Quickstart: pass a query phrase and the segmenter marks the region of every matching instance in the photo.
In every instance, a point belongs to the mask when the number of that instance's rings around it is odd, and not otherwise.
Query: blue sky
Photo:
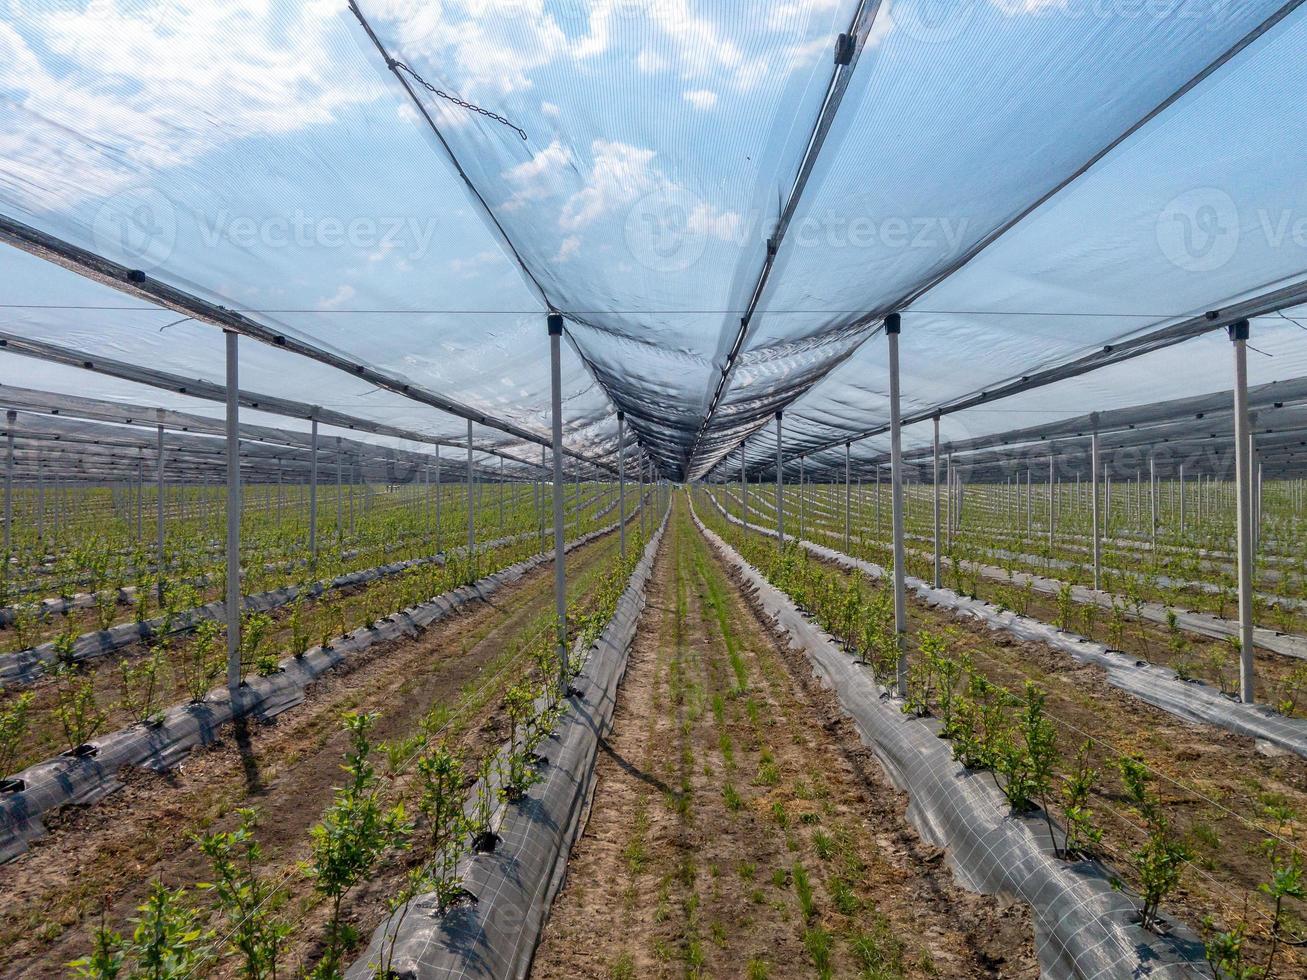
[[[549,302],[574,316],[565,370],[569,437],[578,448],[612,449],[614,402],[649,445],[673,459],[696,428],[826,90],[835,35],[851,21],[853,0],[592,0],[364,0],[360,5],[391,54],[436,87],[500,115],[528,134],[420,90],[421,102],[531,273],[522,273],[441,146],[341,1],[243,0],[215,5],[189,0],[0,0],[0,211],[10,216],[514,421],[544,429],[548,390],[543,314]],[[1017,213],[1279,6],[1268,2],[1183,4],[1150,19],[1077,0],[897,1],[879,15],[777,268],[720,423],[726,445],[758,428],[775,402],[803,395],[793,411],[817,431],[859,429],[884,415],[882,341],[851,323],[931,276]],[[916,344],[911,403],[928,405],[1144,326],[1092,314],[1146,304],[1176,314],[1300,274],[1306,252],[1292,241],[1300,198],[1294,165],[1302,150],[1301,16],[1297,16],[1132,140],[918,306],[981,311],[980,317],[928,316],[930,337]],[[159,333],[171,313],[38,310],[40,305],[134,305],[101,288],[11,252],[0,253],[0,303],[22,305],[14,329],[218,379],[217,332],[191,323]],[[247,344],[251,374],[283,392],[442,432],[459,424]],[[1156,227],[1186,192],[1214,188],[1230,197],[1243,236],[1219,269],[1177,267]],[[1083,312],[1077,321],[1003,323],[1002,344],[987,344],[997,310]],[[1265,210],[1281,238],[1267,246]]]

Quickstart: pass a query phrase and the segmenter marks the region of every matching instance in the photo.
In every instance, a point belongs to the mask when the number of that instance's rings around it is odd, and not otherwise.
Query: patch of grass
[[[813,835],[813,843],[814,849],[817,855],[821,860],[826,861],[830,860],[834,853],[834,843],[831,837],[823,831],[817,830]]]
[[[854,932],[850,937],[850,949],[861,976],[867,980],[895,980],[905,976],[904,953],[903,945],[893,934],[887,920],[878,914],[873,917],[870,929]]]
[[[635,966],[633,957],[629,952],[623,951],[616,959],[610,969],[610,980],[635,980]]]
[[[738,873],[741,880],[748,881],[754,880],[756,873],[756,864],[752,862],[741,862],[738,866]]]
[[[743,801],[739,793],[732,785],[728,783],[723,790],[724,801],[727,809],[733,812],[740,810],[743,805]]]
[[[846,916],[854,916],[861,911],[862,903],[851,885],[842,878],[836,878],[830,885],[832,903],[839,912]]]
[[[783,829],[787,827],[789,823],[789,819],[788,814],[782,802],[774,801],[772,807],[772,815],[774,820],[779,827]]]
[[[748,962],[746,969],[746,974],[747,980],[769,980],[770,975],[768,966],[766,960],[761,957],[753,957]]]
[[[832,975],[831,958],[833,939],[831,933],[819,926],[813,926],[805,931],[804,938],[804,944],[810,956],[817,971],[818,976],[824,980]]]
[[[789,876],[787,871],[783,868],[778,868],[773,871],[771,880],[773,885],[779,889],[787,888],[789,881]]]
[[[816,908],[814,895],[810,879],[806,870],[800,863],[796,862],[793,868],[793,882],[800,909],[806,921],[810,920],[816,916]]]

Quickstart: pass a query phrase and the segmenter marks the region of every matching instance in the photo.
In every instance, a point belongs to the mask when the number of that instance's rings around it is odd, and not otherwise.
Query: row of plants
[[[199,704],[226,676],[226,629],[219,621],[203,620],[189,633],[170,633],[168,621],[197,604],[196,589],[183,584],[165,588],[164,627],[144,649],[101,660],[73,661],[74,633],[67,627],[56,639],[57,662],[50,681],[33,692],[10,690],[0,697],[0,773],[11,773],[59,750],[71,755],[91,752],[90,741],[119,724],[158,724],[166,706],[180,698]],[[269,676],[278,672],[284,656],[302,656],[315,645],[328,647],[331,637],[375,626],[381,619],[528,558],[540,549],[535,534],[473,555],[452,553],[446,562],[412,566],[399,573],[341,593],[329,592],[310,598],[303,582],[297,599],[274,612],[247,612],[242,618],[240,654],[244,676]],[[587,515],[569,532],[580,536],[615,518]]]
[[[1181,624],[1175,608],[1188,608],[1183,603],[1169,609],[1166,624],[1154,624],[1145,618],[1143,607],[1150,600],[1138,577],[1126,579],[1110,608],[1079,600],[1073,593],[1073,580],[1063,580],[1056,596],[1044,595],[1028,581],[1016,581],[1019,563],[1005,562],[1006,580],[987,578],[981,568],[991,560],[982,550],[958,540],[944,550],[943,583],[962,595],[986,599],[1005,609],[1032,616],[1143,659],[1167,663],[1179,680],[1206,680],[1232,699],[1238,695],[1240,641],[1236,635],[1220,641],[1187,632]],[[1307,663],[1259,654],[1260,696],[1283,715],[1300,716],[1307,712]],[[893,558],[889,541],[863,533],[850,540],[852,554],[888,567]],[[817,521],[809,514],[807,535],[843,547],[842,521]],[[904,555],[908,572],[930,582],[934,565],[929,553],[909,548]],[[730,510],[739,515],[738,498],[729,493],[718,499]],[[751,516],[756,523],[760,507],[756,499],[751,500]],[[1049,577],[1047,572],[1031,567],[1029,572]]]
[[[451,735],[452,712],[445,704],[434,707],[411,736],[379,744],[374,743],[377,713],[351,711],[341,718],[349,741],[342,765],[344,778],[330,805],[310,831],[309,857],[292,870],[307,880],[327,916],[312,961],[289,965],[284,951],[310,910],[291,908],[286,875],[267,859],[259,842],[257,810],[239,809],[235,829],[200,834],[194,841],[210,865],[209,879],[188,889],[155,881],[127,932],[100,923],[89,954],[69,964],[73,976],[98,980],[158,980],[203,975],[224,963],[249,980],[266,980],[295,975],[316,980],[339,980],[364,938],[345,914],[351,893],[389,861],[401,865],[400,885],[386,901],[387,925],[379,956],[368,967],[379,980],[391,977],[397,938],[415,897],[431,895],[438,915],[473,897],[464,890],[460,865],[466,854],[492,852],[497,842],[494,817],[499,806],[518,804],[541,775],[537,749],[561,722],[567,703],[558,698],[554,624],[546,617],[545,628],[532,630],[510,662],[516,682],[505,686],[498,712],[508,721],[509,741],[472,758]],[[639,531],[626,559],[568,614],[578,627],[568,672],[579,674],[588,648],[610,618],[644,547]]]
[[[104,630],[132,616],[138,623],[165,612],[167,584],[178,583],[194,587],[201,602],[225,598],[225,578],[221,550],[204,547],[186,539],[173,539],[171,530],[164,574],[155,569],[155,551],[144,545],[120,553],[107,546],[108,537],[91,537],[61,556],[55,564],[64,571],[45,585],[61,582],[60,598],[71,599],[78,591],[92,594],[92,604],[62,615],[48,611],[30,590],[24,591],[21,575],[12,567],[8,577],[0,577],[0,606],[12,595],[8,628],[0,628],[0,650],[23,650],[69,631]],[[428,501],[425,509],[406,506],[379,512],[361,523],[359,533],[339,539],[320,533],[318,559],[310,565],[304,556],[304,538],[296,534],[291,542],[281,540],[275,527],[245,532],[242,550],[242,590],[248,594],[286,586],[305,574],[326,579],[375,566],[428,555],[438,541],[441,548],[459,547],[466,532],[465,513],[456,502],[442,508],[440,527],[436,526]],[[509,536],[537,530],[539,518],[528,488],[506,488],[512,499],[500,522],[498,508],[483,506],[477,515],[478,539]]]
[[[902,640],[911,651],[905,714],[936,719],[938,736],[950,741],[954,757],[971,771],[990,773],[1015,814],[1042,813],[1061,859],[1108,858],[1119,866],[1136,897],[1141,924],[1156,931],[1165,930],[1161,907],[1179,886],[1194,855],[1154,786],[1155,776],[1144,759],[1121,753],[1096,766],[1090,752],[1101,747],[1086,739],[1066,746],[1066,733],[1046,709],[1046,692],[1033,682],[1016,691],[990,680],[965,653],[954,653],[960,635],[948,626],[938,630],[922,629]],[[881,684],[894,685],[901,640],[894,628],[892,594],[886,589],[865,589],[863,576],[846,574],[821,563],[796,546],[779,549],[774,539],[727,524],[709,504],[700,515],[759,571],[840,642],[849,655],[864,659]],[[1215,916],[1205,924],[1208,958],[1222,976],[1242,978],[1270,977],[1286,943],[1298,943],[1307,933],[1301,919],[1307,886],[1300,849],[1285,837],[1295,814],[1273,803],[1265,815],[1276,828],[1264,840],[1267,874],[1257,887],[1269,904],[1268,917],[1249,913],[1233,924],[1218,925]],[[1095,807],[1110,807],[1119,802],[1129,809],[1142,843],[1116,839],[1118,827],[1099,822]],[[1254,963],[1248,954],[1248,936],[1256,920],[1263,957]],[[1117,777],[1114,788],[1103,785],[1105,767]],[[1113,841],[1104,832],[1110,825]]]

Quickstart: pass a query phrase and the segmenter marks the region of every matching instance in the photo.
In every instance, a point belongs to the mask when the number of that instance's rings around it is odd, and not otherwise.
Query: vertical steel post
[[[503,456],[500,456],[498,496],[498,507],[499,513],[498,524],[501,536],[503,534],[504,528],[504,509],[505,487],[504,467],[505,461]]]
[[[778,545],[783,548],[785,539],[784,523],[782,456],[782,413],[778,410],[775,415],[777,424],[776,433],[776,502],[778,537]]]
[[[17,414],[15,410],[8,410],[6,414],[7,422],[7,452],[4,495],[4,533],[5,567],[7,571],[9,563],[9,556],[12,550],[13,504],[13,483],[15,460],[15,428]]]
[[[314,417],[311,421],[311,450],[309,500],[309,531],[310,559],[311,567],[316,567],[317,551],[317,484],[318,462],[318,420]]]
[[[143,536],[143,490],[144,468],[144,449],[138,449],[138,460],[136,486],[136,539],[139,543]]]
[[[799,461],[798,502],[798,517],[799,539],[803,538],[805,534],[805,457],[800,454]]]
[[[343,467],[342,438],[338,435],[335,439],[336,467],[336,518],[337,542],[339,547],[343,539]]]
[[[45,482],[44,477],[43,454],[38,450],[37,457],[37,535],[39,543],[43,543],[45,536],[44,532],[45,518]]]
[[[561,340],[563,329],[563,316],[552,312],[547,319],[550,349],[552,437],[555,609],[556,615],[559,697],[565,696],[568,684],[568,632],[566,614],[566,591],[563,500],[563,439],[561,385]]]
[[[238,335],[231,331],[225,331],[226,372],[226,480],[226,600],[225,605],[227,636],[227,682],[233,701],[241,682],[240,634],[241,630],[241,595],[239,562],[241,493],[239,451],[239,390],[237,345]]]
[[[939,431],[940,427],[940,416],[937,412],[933,419],[933,469],[932,473],[933,491],[933,586],[938,589],[942,584],[941,521],[940,453]]]
[[[442,531],[442,516],[441,512],[442,502],[442,485],[440,445],[438,442],[435,447],[435,528],[434,551],[440,554]]]
[[[1184,467],[1182,462],[1179,467],[1179,513],[1180,529],[1182,534],[1185,532],[1187,523],[1186,504],[1186,485]]]
[[[1095,428],[1091,435],[1091,456],[1092,532],[1093,586],[1096,591],[1101,589],[1100,521],[1098,484],[1099,480],[1099,438],[1095,423]]]
[[[742,513],[743,524],[746,536],[749,532],[748,485],[746,473],[746,461],[743,444],[741,445],[740,474]]]
[[[908,667],[906,649],[907,615],[906,610],[901,435],[899,355],[900,314],[894,313],[885,318],[885,331],[888,345],[890,384],[891,478],[892,509],[894,614],[897,649],[897,690],[900,697],[907,696]]]
[[[467,498],[467,555],[470,563],[475,553],[475,533],[474,529],[475,517],[474,482],[473,443],[473,423],[470,418],[467,422],[467,478],[466,482]]]
[[[1251,435],[1247,396],[1247,367],[1246,350],[1250,329],[1248,320],[1241,320],[1227,327],[1233,345],[1235,373],[1234,399],[1237,527],[1237,564],[1240,650],[1240,697],[1243,702],[1252,703],[1255,699],[1255,676],[1253,654],[1253,587],[1252,496]]]
[[[624,560],[626,556],[625,464],[624,421],[624,412],[620,411],[617,414],[618,429],[619,475],[619,531],[621,556]]]
[[[844,530],[844,549],[846,554],[850,553],[851,523],[851,494],[850,471],[851,442],[846,441],[845,448],[844,485],[844,509],[845,513]]]
[[[157,581],[156,590],[158,601],[162,606],[164,595],[165,551],[165,520],[164,497],[165,474],[164,457],[164,425],[157,424],[157,498],[156,503]]]
[[[1048,542],[1051,562],[1051,553],[1054,546],[1055,522],[1054,496],[1055,478],[1054,457],[1050,454],[1048,460],[1049,466],[1047,496],[1048,520]]]

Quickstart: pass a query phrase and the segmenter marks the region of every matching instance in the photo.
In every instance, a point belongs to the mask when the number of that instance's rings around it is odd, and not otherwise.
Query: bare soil
[[[893,789],[803,659],[781,649],[691,524],[680,500],[660,554],[618,704],[613,735],[601,749],[594,803],[584,835],[572,852],[566,885],[555,904],[532,970],[536,980],[692,976],[1037,977],[1026,910],[962,891],[953,881],[939,850],[922,843],[905,819],[906,797]]]
[[[283,966],[314,960],[327,914],[296,864],[308,856],[308,829],[320,818],[341,778],[340,763],[346,743],[338,718],[346,710],[379,711],[375,742],[411,735],[434,707],[445,706],[455,712],[441,736],[475,754],[507,733],[498,698],[506,684],[520,680],[526,634],[552,628],[552,567],[546,564],[492,597],[432,626],[420,638],[379,644],[333,671],[310,690],[304,703],[279,717],[274,725],[232,725],[222,741],[196,753],[167,776],[138,771],[125,774],[125,787],[92,807],[70,808],[48,822],[52,832],[28,853],[0,867],[0,889],[7,897],[0,911],[0,941],[5,949],[1,977],[63,976],[67,962],[85,953],[103,911],[107,923],[122,930],[155,878],[175,888],[208,879],[208,869],[191,836],[203,831],[233,827],[237,807],[257,807],[268,870],[284,879],[286,913],[297,925],[294,937],[284,948]],[[365,937],[384,916],[384,904],[405,871],[404,857],[390,859],[370,881],[347,897],[347,918]],[[568,555],[569,593],[584,598],[615,561],[617,539],[610,535]],[[208,975],[225,975],[228,966],[218,966]]]

